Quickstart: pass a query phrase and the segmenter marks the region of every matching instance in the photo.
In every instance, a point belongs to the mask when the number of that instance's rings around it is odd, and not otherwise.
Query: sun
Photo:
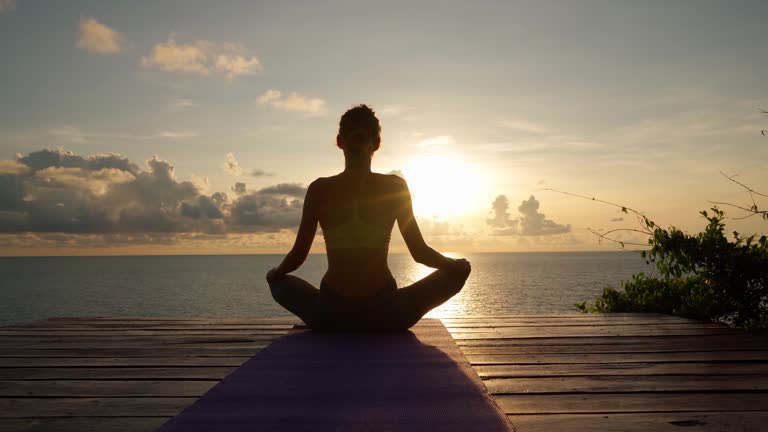
[[[480,168],[461,159],[458,155],[446,153],[415,156],[407,161],[402,171],[410,190],[413,202],[414,213],[419,216],[433,218],[449,218],[459,216],[480,208],[483,194],[484,176]]]

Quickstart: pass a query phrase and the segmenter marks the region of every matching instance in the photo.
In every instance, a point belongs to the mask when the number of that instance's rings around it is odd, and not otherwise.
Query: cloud
[[[140,140],[167,139],[175,140],[193,138],[199,135],[195,131],[176,130],[168,130],[146,135],[115,132],[99,132],[87,131],[74,127],[65,126],[64,127],[49,129],[48,134],[65,138],[73,142],[84,143],[94,139]]]
[[[272,176],[272,173],[261,170],[244,170],[240,165],[233,153],[230,152],[226,154],[224,166],[227,171],[234,175],[241,176],[259,177]]]
[[[409,108],[402,105],[385,105],[387,106],[380,107],[376,109],[376,115],[383,117],[397,117],[404,113]]]
[[[118,53],[121,49],[120,44],[122,39],[122,35],[109,27],[97,21],[94,17],[81,18],[79,26],[79,39],[77,43],[78,47],[92,53],[101,54],[111,54]]]
[[[15,7],[16,1],[14,0],[0,0],[0,13],[2,13],[6,11],[13,10]]]
[[[537,123],[527,121],[517,120],[504,120],[500,122],[501,126],[505,128],[528,133],[535,134],[547,134],[552,132],[550,129],[544,126]]]
[[[241,55],[232,53],[227,53],[223,54],[219,54],[216,59],[215,68],[226,75],[230,80],[240,75],[250,75],[256,73],[262,69],[260,62],[256,57],[247,58]]]
[[[492,204],[492,210],[495,217],[485,220],[487,224],[494,228],[493,235],[502,235],[539,236],[569,233],[572,230],[570,225],[559,224],[547,218],[544,214],[539,212],[540,203],[532,194],[528,200],[523,200],[518,208],[520,215],[519,219],[511,219],[508,212],[509,206],[509,201],[505,195],[498,195]]]
[[[302,200],[297,199],[287,200],[282,197],[270,194],[263,195],[258,192],[244,195],[237,200],[232,207],[231,214],[231,221],[233,225],[238,225],[244,229],[249,226],[255,229],[266,231],[273,227],[282,227],[286,228],[298,225],[303,204]]]
[[[279,100],[281,96],[281,92],[277,90],[271,89],[267,90],[261,95],[257,99],[258,104],[264,104]]]
[[[494,214],[494,218],[486,220],[487,224],[496,228],[505,228],[511,224],[510,216],[508,212],[509,204],[508,198],[504,195],[498,195],[492,203],[492,207]]]
[[[263,188],[258,191],[259,194],[268,195],[283,195],[297,197],[301,197],[305,196],[307,191],[305,187],[298,183],[281,183],[276,185]]]
[[[231,188],[232,192],[239,196],[244,194],[247,193],[246,188],[246,184],[242,182],[236,182]]]
[[[271,89],[267,90],[257,98],[257,102],[262,105],[269,104],[275,108],[286,111],[298,112],[302,112],[310,114],[323,114],[326,110],[326,103],[323,99],[315,98],[310,98],[292,91],[287,96],[278,90]]]
[[[453,144],[455,141],[452,136],[448,135],[442,135],[433,137],[421,140],[418,144],[419,147],[442,147],[448,145]]]
[[[306,188],[296,183],[281,183],[248,194],[243,183],[236,184],[236,196],[232,198],[220,191],[208,196],[196,182],[178,180],[172,163],[156,157],[147,160],[145,169],[122,156],[114,154],[82,156],[63,149],[42,150],[19,156],[15,161],[0,161],[0,232],[9,234],[32,233],[61,233],[77,235],[124,235],[156,236],[167,239],[174,233],[196,233],[209,234],[277,232],[295,227],[299,220]]]
[[[21,174],[27,171],[29,168],[25,165],[13,160],[0,160],[0,175],[6,174],[10,174],[12,175],[17,174]]]
[[[468,234],[463,231],[463,225],[457,225],[446,220],[442,220],[434,217],[431,218],[417,217],[417,222],[423,235],[428,237],[443,236],[449,236],[454,237],[465,236]]]
[[[141,62],[144,67],[154,67],[167,72],[172,72],[208,75],[212,72],[223,73],[229,80],[242,75],[250,75],[262,70],[261,64],[258,58],[243,54],[244,48],[237,44],[217,44],[204,40],[199,40],[186,44],[177,44],[172,34],[166,42],[156,44],[149,55],[142,57]]]
[[[177,99],[171,103],[171,107],[176,109],[181,110],[198,106],[198,103],[190,99]]]
[[[151,54],[142,58],[142,64],[146,67],[155,67],[168,72],[175,72],[194,73],[204,75],[209,75],[209,69],[207,63],[212,47],[210,42],[200,40],[187,45],[177,45],[173,37],[170,37],[167,42],[156,44],[153,48]]]

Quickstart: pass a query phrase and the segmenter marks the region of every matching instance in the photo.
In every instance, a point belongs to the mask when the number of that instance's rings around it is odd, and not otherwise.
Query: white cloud
[[[155,67],[168,72],[173,72],[194,73],[204,75],[209,74],[209,69],[206,63],[212,49],[212,45],[209,41],[199,40],[187,45],[181,44],[179,46],[171,36],[167,42],[156,44],[153,48],[151,54],[142,58],[142,64],[147,67]]]
[[[154,46],[149,56],[142,57],[142,65],[146,67],[154,67],[167,72],[188,73],[202,75],[208,75],[212,72],[222,73],[230,79],[243,75],[250,75],[262,70],[262,65],[257,57],[244,55],[244,48],[240,45],[228,43],[222,44],[217,44],[204,40],[198,40],[188,44],[178,44],[172,34],[165,43],[159,43]]]
[[[22,164],[17,161],[13,160],[0,160],[0,175],[7,174],[21,174],[27,171],[28,169],[27,165]]]
[[[145,139],[157,138],[172,139],[179,139],[192,138],[197,136],[197,132],[187,131],[182,131],[170,130],[168,131],[163,131],[151,136],[146,137]]]
[[[90,17],[81,19],[79,27],[79,39],[77,45],[80,48],[93,53],[100,54],[113,54],[119,52],[121,48],[120,45],[122,38],[121,34],[107,26],[99,22],[95,18]]]
[[[296,183],[281,183],[249,193],[242,187],[234,201],[221,191],[210,195],[204,191],[208,186],[207,179],[177,180],[173,164],[155,157],[146,161],[146,170],[121,155],[103,154],[83,157],[62,149],[56,150],[42,150],[18,157],[15,161],[2,161],[0,167],[12,167],[13,172],[3,175],[5,181],[0,181],[0,233],[24,233],[28,232],[84,234],[148,234],[150,243],[174,233],[194,233],[217,234],[245,232],[278,232],[283,229],[293,229],[298,224],[306,188]],[[17,165],[25,165],[23,170],[17,169]]]
[[[409,108],[402,105],[387,105],[376,109],[376,114],[380,116],[387,117],[387,116],[392,117],[397,117],[404,113]]]
[[[311,114],[323,114],[326,110],[326,103],[323,99],[317,98],[311,98],[292,91],[289,95],[284,95],[279,90],[269,89],[259,96],[257,100],[258,104],[270,104],[274,107],[285,111],[300,112]]]
[[[199,105],[195,102],[189,99],[178,99],[172,103],[172,107],[182,110],[183,109],[194,107],[198,106]]]
[[[567,225],[559,224],[550,219],[546,218],[545,214],[539,212],[540,202],[532,195],[526,200],[522,201],[518,209],[521,216],[517,219],[511,219],[508,211],[509,205],[509,201],[505,195],[498,195],[492,204],[494,218],[486,221],[488,225],[494,228],[493,235],[506,235],[539,236],[570,233],[571,229],[571,225]]]
[[[259,104],[263,104],[271,102],[280,99],[281,95],[281,92],[277,90],[269,89],[259,96],[257,100]]]
[[[418,144],[418,146],[423,147],[440,147],[448,145],[453,144],[455,141],[453,137],[449,135],[442,135],[438,136],[432,137],[421,140]]]
[[[218,71],[225,73],[230,80],[240,75],[250,75],[256,73],[262,69],[260,62],[257,58],[252,56],[249,58],[236,54],[219,54],[216,60],[215,66]]]
[[[0,13],[10,10],[14,9],[15,7],[15,0],[0,0]]]
[[[92,139],[107,139],[132,140],[173,139],[171,140],[194,138],[198,135],[195,131],[173,130],[162,131],[152,134],[146,135],[112,132],[99,132],[85,131],[81,129],[73,127],[66,126],[64,127],[49,129],[48,134],[65,138],[72,142],[85,143]]]
[[[553,132],[548,128],[542,125],[533,122],[518,120],[504,120],[500,122],[502,127],[529,133],[540,134],[545,134]]]
[[[227,171],[234,175],[239,176],[261,177],[270,176],[273,174],[262,170],[246,170],[242,168],[232,152],[226,154],[224,166]],[[244,183],[242,187],[245,187]]]

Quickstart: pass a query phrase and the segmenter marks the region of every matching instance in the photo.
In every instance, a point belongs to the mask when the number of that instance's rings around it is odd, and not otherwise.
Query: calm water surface
[[[273,317],[290,315],[272,300],[264,276],[268,269],[280,263],[282,255],[235,256],[64,257],[0,258],[0,326],[59,316],[232,317]],[[560,313],[575,312],[574,303],[592,299],[601,293],[604,286],[613,285],[635,273],[650,270],[636,252],[569,252],[565,253],[495,253],[466,255],[472,264],[473,272],[461,293],[428,315],[498,315],[524,313]],[[399,286],[408,285],[434,270],[415,263],[408,254],[392,254],[388,261]],[[295,274],[318,286],[326,267],[326,255],[311,255]]]

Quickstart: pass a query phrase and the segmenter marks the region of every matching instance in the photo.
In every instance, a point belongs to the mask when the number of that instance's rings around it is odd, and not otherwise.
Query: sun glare
[[[432,154],[414,157],[408,161],[403,169],[403,173],[410,189],[415,214],[424,217],[448,218],[458,216],[472,211],[480,207],[483,188],[483,176],[481,170],[477,167],[452,154]]]

